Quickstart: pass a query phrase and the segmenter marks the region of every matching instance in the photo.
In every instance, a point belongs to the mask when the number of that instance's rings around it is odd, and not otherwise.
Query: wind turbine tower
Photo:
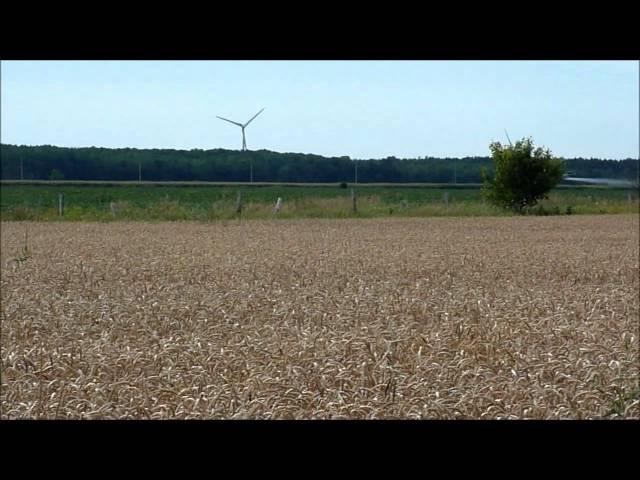
[[[238,126],[242,128],[242,146],[241,151],[247,151],[245,129],[264,109],[263,108],[244,124],[237,122],[218,116],[216,117],[218,118]],[[253,175],[252,160],[250,157],[250,183],[253,183]]]

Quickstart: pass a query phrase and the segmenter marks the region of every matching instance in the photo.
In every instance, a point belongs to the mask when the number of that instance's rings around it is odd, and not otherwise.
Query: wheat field
[[[240,221],[210,223],[41,223],[7,222],[1,223],[1,418],[12,419],[554,419],[639,418],[639,215],[601,216]]]

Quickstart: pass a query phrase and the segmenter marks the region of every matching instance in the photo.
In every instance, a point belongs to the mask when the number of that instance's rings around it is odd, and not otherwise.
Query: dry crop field
[[[258,419],[469,418],[480,419],[639,418],[638,359],[639,276],[638,215],[607,216],[248,221],[206,224],[176,223],[1,223],[1,387],[2,418]]]

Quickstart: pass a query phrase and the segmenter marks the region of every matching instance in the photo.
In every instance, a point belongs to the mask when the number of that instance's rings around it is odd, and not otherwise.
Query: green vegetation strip
[[[185,186],[176,184],[125,185],[55,184],[49,182],[38,185],[27,185],[3,182],[0,186],[0,220],[5,221],[35,220],[40,221],[116,221],[120,220],[147,221],[187,220],[192,221],[211,221],[235,218],[323,218],[406,216],[494,216],[511,214],[483,202],[478,185],[349,185],[345,188],[335,184],[317,186],[264,184],[251,186],[242,184]],[[560,187],[553,190],[547,199],[529,213],[536,214],[605,214],[638,212],[638,191],[633,189],[598,187]],[[64,195],[64,215],[59,215],[59,194]],[[353,211],[351,188],[355,189],[357,210]],[[237,209],[237,195],[241,193],[242,209],[238,216]],[[282,198],[282,208],[276,214],[274,207],[278,198]]]

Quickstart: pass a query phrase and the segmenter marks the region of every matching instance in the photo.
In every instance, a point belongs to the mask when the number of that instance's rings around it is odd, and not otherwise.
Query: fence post
[[[117,207],[116,202],[112,202],[114,201],[110,202],[111,215],[115,217],[117,212]]]
[[[237,194],[236,207],[236,214],[240,215],[242,210],[242,200],[241,193],[239,190]]]
[[[351,191],[352,203],[352,208],[353,212],[357,212],[357,202],[355,190],[352,187]]]
[[[63,216],[64,214],[64,194],[62,193],[61,192],[58,196],[58,210],[59,216]]]
[[[274,208],[274,213],[278,214],[282,206],[282,199],[283,198],[279,197],[278,198]]]
[[[449,192],[444,192],[443,195],[443,201],[448,208],[449,198]]]

